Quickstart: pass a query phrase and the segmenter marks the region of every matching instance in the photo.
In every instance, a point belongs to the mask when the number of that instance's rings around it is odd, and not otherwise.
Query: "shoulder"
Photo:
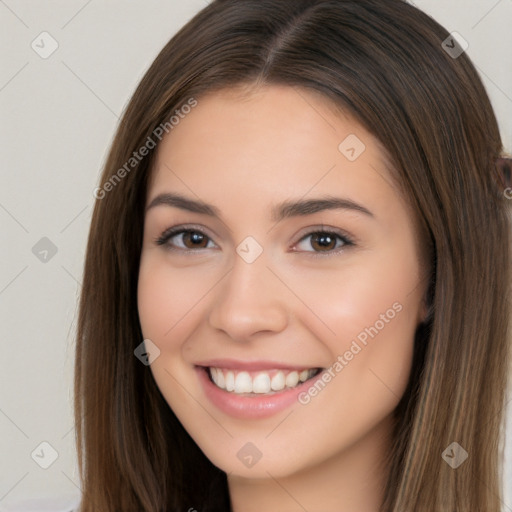
[[[0,512],[78,512],[80,503],[80,495],[73,494],[75,495],[70,495],[53,497],[26,499],[4,504],[0,504]]]

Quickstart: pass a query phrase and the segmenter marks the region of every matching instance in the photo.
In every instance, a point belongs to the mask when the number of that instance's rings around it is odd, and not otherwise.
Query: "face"
[[[351,118],[338,113],[326,100],[312,92],[285,87],[265,86],[243,96],[228,90],[198,99],[198,103],[161,142],[148,190],[138,289],[138,308],[143,335],[161,351],[150,367],[158,388],[180,421],[211,462],[233,476],[254,478],[287,476],[341,456],[373,434],[389,427],[391,415],[404,392],[410,375],[415,330],[425,315],[421,257],[412,216],[385,168],[384,157],[377,140]]]

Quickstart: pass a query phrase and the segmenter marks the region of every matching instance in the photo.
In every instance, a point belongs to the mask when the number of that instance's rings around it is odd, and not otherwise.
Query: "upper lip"
[[[318,366],[314,366],[307,364],[299,365],[279,362],[277,361],[261,360],[245,361],[233,359],[213,359],[196,363],[196,366],[232,369],[236,369],[252,371],[278,369],[289,370],[301,370],[306,369],[319,368]]]

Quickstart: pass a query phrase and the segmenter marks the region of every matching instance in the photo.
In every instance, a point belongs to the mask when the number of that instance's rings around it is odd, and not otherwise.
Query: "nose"
[[[249,264],[237,255],[232,269],[216,287],[216,293],[212,297],[212,307],[209,314],[209,325],[213,328],[224,332],[235,341],[249,341],[253,335],[261,332],[276,333],[283,331],[288,324],[289,312],[286,305],[290,298],[284,285],[267,266],[267,262],[263,255],[253,262]]]

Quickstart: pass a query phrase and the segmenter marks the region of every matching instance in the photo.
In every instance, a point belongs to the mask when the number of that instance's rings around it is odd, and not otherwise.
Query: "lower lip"
[[[311,387],[316,380],[321,376],[322,371],[316,376],[293,388],[284,390],[271,395],[241,396],[234,393],[223,390],[218,387],[210,380],[209,376],[203,367],[195,367],[201,384],[207,397],[215,406],[228,415],[240,418],[262,418],[269,417],[285,409],[293,404],[298,402],[298,395],[303,391]]]

